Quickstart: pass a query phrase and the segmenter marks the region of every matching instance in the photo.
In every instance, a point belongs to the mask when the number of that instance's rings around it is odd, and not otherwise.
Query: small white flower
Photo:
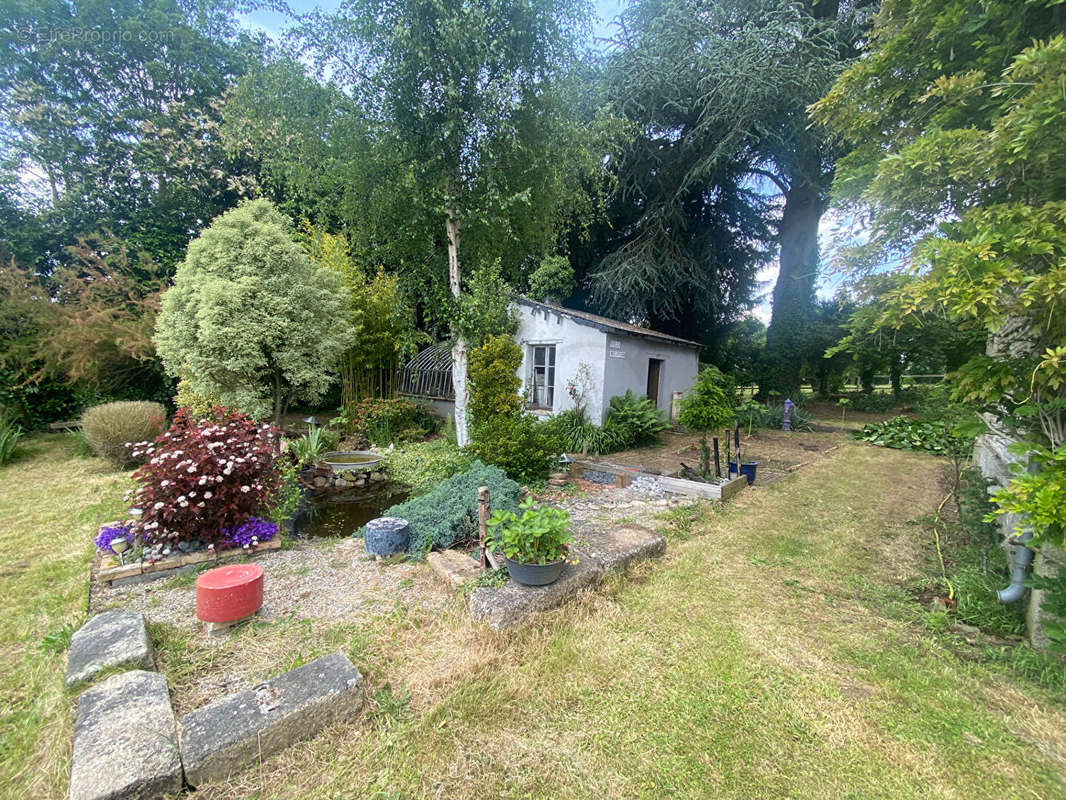
[[[240,489],[242,493],[246,493],[250,491],[250,487],[247,485],[241,485]]]
[[[206,499],[210,499],[213,495],[213,493],[209,491],[208,491],[204,493],[204,498]]]
[[[164,503],[162,502],[158,502],[153,505],[154,510],[158,510],[163,508],[164,507]]]

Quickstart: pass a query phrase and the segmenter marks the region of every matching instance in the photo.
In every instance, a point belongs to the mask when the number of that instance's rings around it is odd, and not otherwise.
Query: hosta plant
[[[276,428],[256,422],[246,415],[215,408],[208,419],[198,420],[185,409],[179,409],[170,428],[153,442],[144,442],[135,448],[135,454],[147,458],[147,463],[133,474],[137,486],[132,495],[132,504],[142,510],[142,516],[130,525],[144,544],[169,544],[196,539],[211,544],[229,546],[247,524],[258,518],[269,517],[268,501],[278,493],[281,473],[276,454],[279,432]],[[246,537],[256,536],[261,540],[263,531],[258,529]]]
[[[525,564],[549,564],[568,558],[568,547],[572,541],[569,515],[566,510],[544,506],[536,506],[532,498],[528,498],[519,505],[519,514],[506,510],[496,510],[487,522],[490,530],[488,545],[495,550],[501,550],[508,559]]]

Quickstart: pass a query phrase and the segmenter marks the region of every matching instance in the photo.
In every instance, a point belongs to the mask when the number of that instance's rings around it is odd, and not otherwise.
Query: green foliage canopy
[[[295,400],[317,401],[334,380],[339,359],[352,341],[348,327],[349,297],[341,278],[327,268],[315,265],[291,237],[289,221],[268,201],[257,199],[219,217],[190,245],[185,260],[179,266],[173,287],[165,293],[156,328],[156,346],[167,370],[173,375],[183,374],[197,393],[218,396],[223,402],[262,417],[270,415],[277,421],[287,404]]]

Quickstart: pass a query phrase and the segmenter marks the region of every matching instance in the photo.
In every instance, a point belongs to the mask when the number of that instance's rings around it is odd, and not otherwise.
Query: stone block
[[[84,692],[78,699],[73,745],[69,793],[69,800],[145,800],[180,791],[182,787],[182,767],[179,753],[176,725],[165,678],[158,673],[138,670],[112,676]]]
[[[428,554],[427,561],[434,573],[450,588],[459,588],[468,580],[477,578],[482,572],[478,561],[459,551],[449,549],[442,551],[433,551]]]
[[[582,535],[583,541],[579,551],[579,558],[590,557],[594,559],[607,571],[620,571],[637,561],[661,556],[665,553],[666,541],[664,537],[648,529],[638,525],[628,525],[617,528],[604,530],[589,530]]]
[[[548,610],[557,606],[582,589],[598,582],[604,574],[603,567],[595,558],[579,557],[579,564],[567,565],[560,579],[551,585],[538,587],[526,586],[509,581],[501,588],[481,587],[472,592],[469,601],[470,612],[475,620],[486,622],[493,630],[502,631],[522,623],[531,614]]]
[[[91,618],[71,637],[65,681],[68,688],[91,681],[103,671],[118,669],[154,669],[153,651],[143,614],[128,610],[114,610],[101,613]]]
[[[187,783],[194,787],[209,781],[222,779],[275,754],[296,742],[313,736],[330,724],[355,717],[363,706],[363,677],[343,653],[338,652],[318,659],[249,690],[240,692],[184,715],[180,720],[182,755]]]

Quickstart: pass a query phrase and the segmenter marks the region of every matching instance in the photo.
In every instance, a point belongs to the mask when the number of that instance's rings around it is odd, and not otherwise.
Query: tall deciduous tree
[[[780,266],[766,348],[774,364],[762,388],[795,389],[802,364],[804,326],[811,307],[818,264],[817,236],[832,170],[833,154],[818,130],[810,127],[806,106],[821,97],[852,55],[866,16],[859,3],[819,0],[640,0],[623,13],[611,67],[621,112],[640,126],[652,165],[637,178],[649,199],[635,224],[637,235],[607,259],[599,276],[603,296],[614,285],[627,286],[622,275],[641,276],[630,285],[637,291],[651,290],[666,311],[676,315],[671,285],[713,291],[717,282],[736,287],[720,301],[743,311],[760,258],[759,231],[739,213],[759,212],[765,222],[775,226]],[[693,225],[682,224],[695,195],[708,213],[721,219],[711,237],[733,241],[741,253],[693,257]],[[738,276],[722,282],[715,266],[731,262],[747,273],[747,286]],[[723,198],[734,197],[732,215],[722,213]]]
[[[311,14],[296,32],[318,65],[355,95],[404,178],[392,188],[409,190],[404,201],[413,213],[437,220],[437,229],[446,241],[449,293],[457,303],[463,288],[462,254],[465,237],[491,231],[506,233],[511,221],[510,211],[527,205],[548,180],[562,189],[559,156],[570,124],[560,110],[561,78],[576,59],[578,41],[587,24],[588,7],[580,0],[356,0],[344,3],[336,15]],[[454,337],[453,376],[456,395],[456,426],[460,445],[468,441],[465,413],[467,345],[461,336]],[[542,212],[534,216],[550,229],[558,214]]]
[[[841,163],[835,191],[839,202],[870,217],[870,243],[844,254],[852,266],[863,268],[893,258],[917,275],[900,286],[878,321],[897,327],[920,314],[945,314],[955,326],[968,326],[993,339],[988,353],[974,356],[957,372],[955,384],[960,398],[981,404],[1000,425],[1058,447],[1066,440],[1066,314],[1066,160],[1066,93],[1066,41],[1061,4],[1043,1],[971,3],[966,0],[889,0],[879,12],[867,56],[852,66],[814,110],[815,116],[855,148]]]
[[[44,270],[79,238],[105,230],[170,267],[178,260],[189,238],[215,215],[232,206],[251,184],[248,167],[225,158],[219,133],[221,94],[258,55],[259,45],[237,27],[231,0],[206,0],[189,4],[178,0],[29,0],[5,5],[0,31],[0,180],[20,208],[33,210],[44,233],[36,243],[37,252],[18,254]],[[5,239],[10,233],[9,209],[2,208]]]
[[[287,405],[294,400],[317,401],[336,378],[337,366],[351,339],[346,323],[351,312],[343,279],[328,267],[316,265],[292,238],[289,220],[266,200],[255,200],[219,217],[190,245],[185,260],[179,265],[173,288],[165,292],[155,334],[156,347],[169,373],[187,379],[192,390],[202,395],[219,397],[224,402],[261,417],[271,416],[277,424]]]

